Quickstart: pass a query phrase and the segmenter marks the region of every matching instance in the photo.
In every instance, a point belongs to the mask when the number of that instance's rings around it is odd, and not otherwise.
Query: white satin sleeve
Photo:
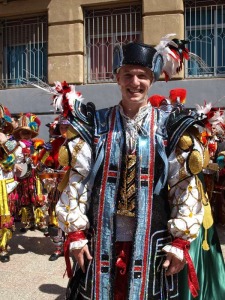
[[[190,161],[190,157],[192,150],[197,151],[198,156],[200,159],[195,162],[199,164],[197,169],[201,169],[201,157],[203,158],[203,147],[198,140],[193,137],[193,147],[191,147],[190,151],[184,151],[178,154],[175,150],[169,157],[169,174],[168,178],[169,190],[169,200],[171,208],[171,215],[168,224],[168,229],[174,238],[180,238],[192,242],[198,235],[202,222],[203,222],[204,208],[202,204],[202,189],[200,180],[196,174],[191,173],[190,168],[194,161]],[[181,260],[183,260],[183,252],[184,251],[170,245],[163,247],[163,251],[172,253]],[[203,159],[202,160],[203,165]]]
[[[91,150],[89,146],[84,141],[79,138],[76,138],[68,144],[70,152],[71,152],[73,165],[71,167],[69,175],[69,180],[67,185],[63,191],[56,206],[56,212],[59,226],[65,233],[69,233],[81,230],[85,230],[89,228],[89,221],[86,215],[86,213],[89,207],[89,200],[90,196],[91,188],[89,183],[84,184],[83,181],[89,173],[91,165]],[[87,239],[74,242],[70,243],[70,249],[78,249],[83,247],[87,243]],[[77,146],[79,150],[74,155],[74,150]]]

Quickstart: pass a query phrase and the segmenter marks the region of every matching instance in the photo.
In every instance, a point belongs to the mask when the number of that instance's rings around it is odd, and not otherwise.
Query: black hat
[[[163,64],[163,60],[162,55],[157,53],[157,50],[153,47],[149,45],[141,43],[133,42],[127,44],[122,46],[118,44],[114,47],[113,58],[113,72],[116,73],[118,69],[124,65],[139,65],[145,67],[146,67],[152,70],[154,75],[154,80],[158,80],[159,76],[161,75]]]

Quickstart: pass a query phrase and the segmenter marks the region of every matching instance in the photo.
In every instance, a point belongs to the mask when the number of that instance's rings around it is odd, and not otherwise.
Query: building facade
[[[0,102],[7,106],[13,115],[22,112],[32,112],[40,115],[43,125],[52,120],[55,116],[50,105],[52,96],[43,90],[30,86],[29,81],[46,88],[46,84],[52,85],[55,81],[66,81],[77,86],[77,90],[82,93],[86,101],[93,101],[97,108],[113,105],[119,101],[120,94],[112,74],[112,49],[116,43],[123,44],[134,40],[153,45],[157,45],[161,37],[169,33],[175,33],[177,38],[190,40],[188,47],[192,53],[190,60],[176,78],[166,83],[163,78],[152,87],[151,94],[156,93],[167,96],[171,88],[178,87],[183,87],[187,89],[187,105],[194,108],[196,103],[201,104],[205,101],[211,102],[217,106],[225,106],[225,86],[224,82],[225,72],[225,0],[219,0],[142,0],[136,1],[130,0],[0,0]],[[40,136],[47,139],[47,128],[41,126]]]

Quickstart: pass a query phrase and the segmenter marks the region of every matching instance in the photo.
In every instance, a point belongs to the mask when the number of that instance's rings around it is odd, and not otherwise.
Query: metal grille
[[[125,44],[131,41],[141,41],[141,26],[142,22],[141,17],[141,6],[127,6],[127,7],[96,10],[85,10],[85,23],[87,68],[87,82],[89,83],[108,82],[113,81],[112,66],[112,62],[113,48],[116,43]]]
[[[12,87],[21,85],[20,78],[33,79],[28,77],[34,76],[46,82],[47,74],[47,40],[48,38],[47,33],[48,31],[47,16],[45,15],[27,18],[12,20],[5,20],[1,22],[0,27],[2,34],[0,38],[0,46],[2,49],[3,57],[3,63],[0,82],[0,88]]]
[[[191,58],[187,65],[186,72],[186,77],[221,77],[225,76],[225,34],[224,30],[225,24],[225,1],[219,0],[210,1],[200,0],[185,0],[185,22],[186,38],[190,43],[188,47],[192,53]]]

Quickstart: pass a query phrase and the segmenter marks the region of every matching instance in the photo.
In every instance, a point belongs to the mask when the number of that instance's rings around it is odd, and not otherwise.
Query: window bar
[[[221,14],[221,30],[222,28],[221,32],[224,32],[224,20],[223,15],[224,9],[224,5],[222,5]],[[224,35],[222,38],[222,58],[221,62],[222,66],[220,67],[224,67]]]
[[[218,26],[217,22],[218,22],[217,14],[218,12],[217,7],[216,5],[214,12],[214,76],[218,75],[217,74],[218,64],[217,54],[218,44],[218,33],[217,35]]]
[[[108,44],[106,48],[106,65],[107,71],[105,80],[106,78],[107,80],[107,78],[109,71],[109,66],[108,62],[109,58],[109,50],[110,44],[108,32],[109,28],[109,23],[108,25],[109,19],[109,17],[107,17],[106,20],[106,39],[108,42]]]
[[[211,41],[210,46],[211,49],[210,54],[211,54],[210,57],[211,55],[210,60],[210,67],[213,68],[213,72],[214,74],[215,66],[213,65],[214,59],[214,44],[213,46]],[[210,31],[210,33],[213,33],[214,29],[213,18],[213,10],[212,5],[210,9],[211,16]]]
[[[100,73],[100,64],[99,49],[99,43],[100,39],[99,28],[99,16],[97,19],[97,42],[98,44],[96,45],[97,57],[97,67],[95,71],[96,76],[96,80],[97,80],[100,78],[98,77],[102,75],[98,73]]]
[[[102,49],[102,57],[100,58],[101,64],[101,72],[99,73],[102,73],[102,76],[101,76],[104,80],[105,78],[105,73],[103,61],[104,61],[104,33],[103,35],[104,31],[104,22],[103,18],[104,18],[102,15],[101,20],[101,25],[102,33],[101,31],[102,35],[102,41],[100,46],[101,48],[99,49]]]
[[[92,80],[94,75],[95,77],[94,73],[95,75],[95,68],[94,70],[95,66],[95,62],[96,64],[95,59],[95,35],[94,28],[95,30],[94,21],[95,20],[93,16],[93,22],[92,31],[93,29],[92,36],[92,46],[93,44],[92,51],[92,62],[93,60],[92,69]]]
[[[34,76],[37,76],[36,59],[35,55],[36,49],[36,36],[37,32],[35,31],[38,29],[34,27],[36,27],[35,24],[36,26],[35,22],[32,26],[33,28],[32,33],[33,31],[33,45],[31,42],[31,50],[30,54],[31,58],[30,60],[31,62],[30,67],[31,71],[31,75],[33,73]],[[33,62],[34,70],[32,70],[32,59],[33,57]]]
[[[194,20],[195,24],[194,28],[195,34],[195,52],[197,48],[197,37],[196,39],[197,35],[197,29],[196,25],[197,15],[197,11],[195,10],[197,10],[195,6],[194,10],[195,16]]]
[[[40,73],[40,59],[43,49],[44,48],[40,48],[40,42],[39,44],[40,38],[40,27],[38,26],[40,26],[38,23],[37,30],[37,42],[36,40],[37,46],[37,53],[35,51],[35,57],[34,55],[35,59],[37,54],[37,60],[38,60],[37,67],[37,76],[35,73],[35,76],[39,77],[37,78],[42,78],[42,77]]]

